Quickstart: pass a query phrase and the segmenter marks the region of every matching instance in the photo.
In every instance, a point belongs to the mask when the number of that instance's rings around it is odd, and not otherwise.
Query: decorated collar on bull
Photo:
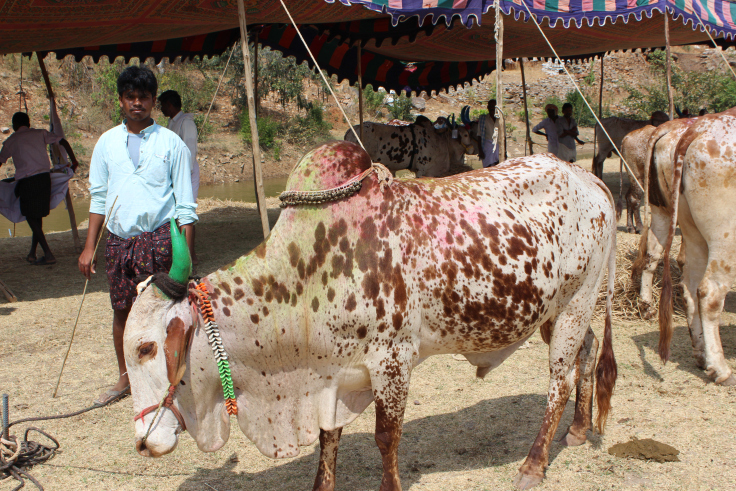
[[[223,389],[227,414],[237,415],[237,403],[235,397],[227,352],[225,351],[210,301],[210,294],[204,282],[190,282],[192,263],[185,237],[180,231],[173,217],[170,222],[172,249],[172,265],[168,274],[159,274],[150,277],[138,287],[140,291],[151,283],[167,297],[173,299],[182,298],[188,294],[189,302],[192,309],[192,322],[197,325],[200,313],[204,323],[204,328],[216,360]],[[147,407],[134,417],[135,421],[156,410],[156,412],[146,433],[145,442],[160,411],[164,408],[171,410],[181,427],[182,431],[186,431],[186,424],[180,412],[173,403],[174,392],[183,378],[186,367],[184,361],[194,330],[194,324],[184,336],[179,337],[174,346],[166,346],[167,356],[167,372],[169,380],[169,386],[165,395],[159,404]]]

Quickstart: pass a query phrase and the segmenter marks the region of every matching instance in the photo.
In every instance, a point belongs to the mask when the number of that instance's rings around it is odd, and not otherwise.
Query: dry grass
[[[632,264],[637,259],[640,236],[619,232],[617,238],[616,261],[616,274],[615,278],[612,315],[615,319],[626,320],[642,320],[646,312],[646,308],[639,303],[640,279],[635,281],[631,279]],[[673,246],[670,252],[671,260],[671,274],[675,287],[673,296],[674,304],[674,315],[680,320],[684,320],[685,314],[685,306],[682,288],[680,284],[681,272],[677,264],[676,257],[680,247],[681,237],[677,235],[673,241]],[[663,266],[661,260],[653,277],[652,296],[652,311],[657,312],[659,304]],[[606,292],[604,287],[599,294],[596,306],[596,317],[602,317],[605,313]],[[607,284],[607,272],[603,284]]]

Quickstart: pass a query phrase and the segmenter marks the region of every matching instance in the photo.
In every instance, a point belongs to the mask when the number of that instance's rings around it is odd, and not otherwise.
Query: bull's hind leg
[[[573,422],[560,442],[568,446],[576,446],[585,444],[587,431],[592,428],[592,415],[593,393],[594,386],[593,375],[596,364],[596,357],[598,349],[598,342],[592,330],[589,327],[575,361],[576,381],[576,397],[575,412]]]
[[[338,449],[342,428],[331,431],[320,430],[320,457],[318,471],[314,484],[313,491],[334,491],[335,487],[335,482],[336,462]]]
[[[579,296],[569,304],[565,312],[559,316],[551,337],[549,351],[550,381],[547,406],[540,431],[525,461],[522,465],[514,481],[515,486],[523,490],[528,489],[538,484],[543,480],[545,470],[548,464],[549,448],[574,384],[576,371],[575,362],[588,329],[594,297],[586,294],[584,303]]]
[[[657,267],[663,251],[663,245],[666,241],[670,224],[670,218],[658,207],[651,207],[651,228],[649,229],[647,237],[641,239],[647,241],[644,269],[641,273],[640,302],[645,311],[644,317],[649,320],[656,312],[651,308],[652,303],[653,293],[652,287],[654,274]]]
[[[380,491],[402,491],[398,467],[398,448],[402,432],[403,420],[408,393],[410,376],[413,361],[410,353],[397,349],[390,356],[386,356],[377,367],[369,367],[376,414],[375,440],[382,457],[383,473]]]

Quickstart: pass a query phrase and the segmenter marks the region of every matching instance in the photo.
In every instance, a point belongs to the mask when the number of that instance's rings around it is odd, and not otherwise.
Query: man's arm
[[[71,146],[66,139],[62,138],[59,143],[66,151],[72,163],[71,169],[75,172],[78,166],[78,162],[76,158],[73,150]]]
[[[95,247],[105,219],[105,215],[90,213],[89,220],[89,224],[87,237],[84,249],[78,260],[78,266],[80,271],[88,281],[91,277],[91,274],[96,272],[95,269],[96,260],[94,256]]]
[[[172,152],[172,160],[171,177],[175,201],[176,202],[174,216],[178,221],[181,226],[196,223],[198,219],[196,212],[196,204],[193,199],[191,179],[191,155],[187,147],[180,142]]]
[[[196,125],[193,120],[187,119],[182,123],[182,139],[186,145],[190,152],[192,159],[195,159],[197,154],[197,147],[198,135]]]

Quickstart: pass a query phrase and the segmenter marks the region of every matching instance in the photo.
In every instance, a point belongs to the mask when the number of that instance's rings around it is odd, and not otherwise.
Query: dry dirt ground
[[[713,386],[694,365],[684,319],[677,321],[671,361],[664,367],[656,355],[657,329],[653,321],[614,322],[614,346],[619,365],[619,376],[606,435],[589,432],[589,442],[570,449],[553,443],[546,478],[539,490],[655,489],[659,490],[732,489],[736,476],[736,389]],[[400,471],[405,491],[512,490],[512,480],[539,430],[545,405],[548,376],[546,346],[536,334],[528,345],[481,381],[468,363],[445,356],[430,358],[414,370],[400,453]],[[0,239],[0,277],[21,300],[11,305],[0,300],[0,393],[10,394],[11,419],[62,413],[85,407],[116,378],[110,331],[111,313],[104,274],[98,274],[91,280],[71,354],[57,399],[51,398],[85,283],[76,269],[76,256],[69,232],[50,235],[59,263],[42,269],[24,263],[28,239]],[[130,397],[115,405],[70,419],[38,423],[61,441],[62,454],[31,471],[49,490],[257,490],[261,491],[310,490],[317,467],[318,447],[311,445],[298,458],[276,461],[263,457],[234,424],[229,443],[217,453],[203,454],[185,432],[175,452],[156,461],[138,456],[133,447],[132,403]],[[249,251],[260,242],[260,226],[255,209],[243,203],[205,202],[198,227],[200,273],[207,273]],[[338,461],[338,490],[375,490],[380,486],[381,460],[373,439],[374,411],[372,406],[343,432]],[[663,464],[612,457],[607,448],[632,438],[652,438],[680,449],[680,462]],[[736,313],[730,300],[724,314],[721,334],[728,363],[736,367]],[[556,439],[571,422],[574,404],[571,400],[564,415]],[[272,200],[268,211],[273,224],[278,218],[278,209]],[[15,483],[0,480],[0,491],[11,490]],[[593,327],[600,336],[603,322],[596,321]],[[617,183],[617,175],[607,175],[611,184]],[[11,429],[19,436],[22,426]]]

